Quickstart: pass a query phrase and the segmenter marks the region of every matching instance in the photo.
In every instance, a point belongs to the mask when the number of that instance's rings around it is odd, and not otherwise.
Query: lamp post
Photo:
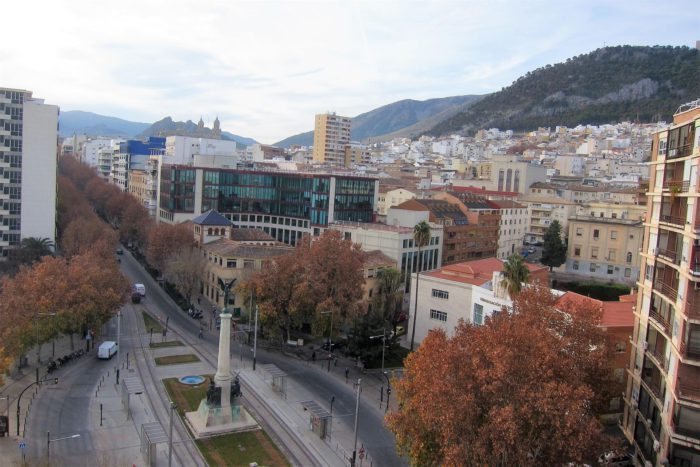
[[[354,443],[352,456],[351,461],[351,467],[355,466],[357,450],[356,448],[357,442],[358,423],[359,407],[360,396],[361,386],[361,378],[358,378],[356,385],[357,386],[356,405],[355,413],[354,430]]]
[[[256,367],[257,344],[258,320],[258,307],[259,306],[255,305],[255,314],[254,335],[253,357],[253,371],[255,371]]]
[[[332,357],[332,334],[333,314],[333,310],[329,310],[331,311],[326,311],[319,313],[323,315],[328,314],[330,314],[330,328],[328,346],[328,372],[330,372],[330,368]]]
[[[384,372],[385,361],[386,337],[386,330],[384,327],[382,335],[372,336],[370,336],[369,339],[372,340],[379,338],[383,339],[382,340],[382,357],[381,370],[383,374]]]
[[[41,360],[40,356],[39,337],[39,328],[38,324],[39,320],[39,317],[48,316],[55,316],[56,314],[55,312],[51,313],[40,313],[36,312],[35,315],[35,325],[36,335],[37,357],[37,365],[42,363]]]
[[[51,439],[49,430],[48,432],[47,430],[47,461],[50,466],[50,444],[53,442],[61,441],[63,440],[79,438],[82,435],[78,434],[72,434],[74,435],[59,438]]]
[[[387,399],[385,409],[385,413],[388,412],[389,402],[390,404],[391,386],[390,379],[388,376],[386,371],[382,371],[382,375],[386,378],[387,382]]]
[[[175,410],[177,406],[174,402],[170,401],[170,409],[169,432],[169,436],[168,459],[168,466],[170,467],[172,464],[172,449],[173,443],[172,445],[173,423],[173,415]]]

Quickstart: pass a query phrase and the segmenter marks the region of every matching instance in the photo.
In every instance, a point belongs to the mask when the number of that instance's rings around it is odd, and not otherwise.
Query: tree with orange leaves
[[[189,250],[194,244],[194,239],[192,229],[184,224],[175,224],[175,225],[160,223],[152,226],[148,232],[146,250],[146,258],[151,266],[162,272],[166,270],[166,265],[170,256],[183,250]]]
[[[403,378],[394,382],[400,408],[386,417],[389,427],[396,435],[398,448],[409,455],[414,465],[482,465],[505,466],[563,465],[569,462],[581,463],[594,454],[611,447],[613,442],[604,435],[594,413],[594,408],[607,381],[605,337],[598,325],[601,310],[592,307],[563,312],[554,308],[554,298],[549,290],[538,287],[528,287],[515,297],[512,313],[502,312],[488,319],[482,327],[461,321],[451,339],[442,331],[431,331],[418,349],[406,359]]]

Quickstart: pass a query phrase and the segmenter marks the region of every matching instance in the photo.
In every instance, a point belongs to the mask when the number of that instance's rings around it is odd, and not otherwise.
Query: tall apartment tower
[[[319,114],[315,116],[314,138],[313,151],[313,161],[331,166],[341,167],[345,167],[345,160],[346,148],[350,143],[351,118],[338,116],[334,113]]]
[[[45,105],[42,99],[33,98],[30,91],[16,89],[0,88],[0,261],[6,260],[11,249],[16,248],[22,239],[29,237],[47,238],[55,243],[56,209],[57,139],[59,106]]]
[[[622,424],[623,431],[634,447],[637,464],[653,466],[700,466],[700,184],[698,178],[700,163],[700,99],[678,108],[670,127],[656,134],[652,142],[650,179],[641,263],[638,299],[635,310],[635,322],[627,390],[625,396],[625,412]]]

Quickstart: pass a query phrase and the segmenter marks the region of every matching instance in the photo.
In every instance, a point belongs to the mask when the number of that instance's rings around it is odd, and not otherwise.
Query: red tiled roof
[[[557,307],[565,311],[569,307],[574,307],[586,304],[592,304],[600,308],[602,312],[600,326],[607,327],[633,327],[634,323],[633,307],[636,301],[636,294],[621,296],[619,301],[602,301],[581,295],[574,292],[568,291],[559,297],[555,303]]]
[[[504,262],[494,257],[483,259],[457,263],[447,265],[436,271],[423,273],[423,275],[477,285],[481,285],[487,281],[492,280],[494,272],[502,272]],[[529,263],[526,263],[526,267],[533,273],[542,270],[547,270],[547,267]]]

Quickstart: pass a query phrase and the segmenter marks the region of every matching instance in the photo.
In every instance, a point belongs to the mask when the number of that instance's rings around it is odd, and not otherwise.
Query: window
[[[625,268],[624,273],[624,277],[629,278],[631,277],[631,268]]]
[[[593,233],[593,237],[594,239],[598,239],[600,237],[600,233],[599,229],[594,229]]]
[[[617,341],[615,345],[615,352],[620,353],[624,353],[626,350],[626,342],[624,341]]]
[[[432,296],[436,298],[444,299],[448,299],[449,297],[449,292],[437,289],[432,289]]]
[[[595,263],[591,263],[589,269],[590,272],[595,272],[596,270],[596,265]]]
[[[591,250],[591,258],[596,259],[598,258],[598,254],[599,250],[598,247],[592,247]]]
[[[617,218],[617,213],[612,213],[611,216],[614,220],[615,219]]]
[[[608,251],[608,261],[616,261],[616,250],[612,249]]]
[[[576,230],[576,236],[582,236],[583,232],[583,229],[581,227],[577,227]]]
[[[613,272],[613,267],[612,265],[608,265],[607,268],[607,273],[608,275],[612,275],[614,271]]]
[[[578,261],[574,261],[573,264],[573,270],[579,270],[579,263]]]
[[[579,257],[581,253],[581,247],[579,246],[575,246],[574,249],[574,256]]]
[[[446,322],[447,320],[447,313],[440,311],[431,309],[430,312],[430,319]]]
[[[627,263],[631,263],[632,261],[632,253],[630,252],[628,252],[626,257],[626,261]]]
[[[473,321],[474,324],[478,325],[482,325],[483,323],[483,306],[480,304],[474,304]]]
[[[613,230],[610,233],[610,239],[612,240],[616,240],[617,238],[617,231]]]

